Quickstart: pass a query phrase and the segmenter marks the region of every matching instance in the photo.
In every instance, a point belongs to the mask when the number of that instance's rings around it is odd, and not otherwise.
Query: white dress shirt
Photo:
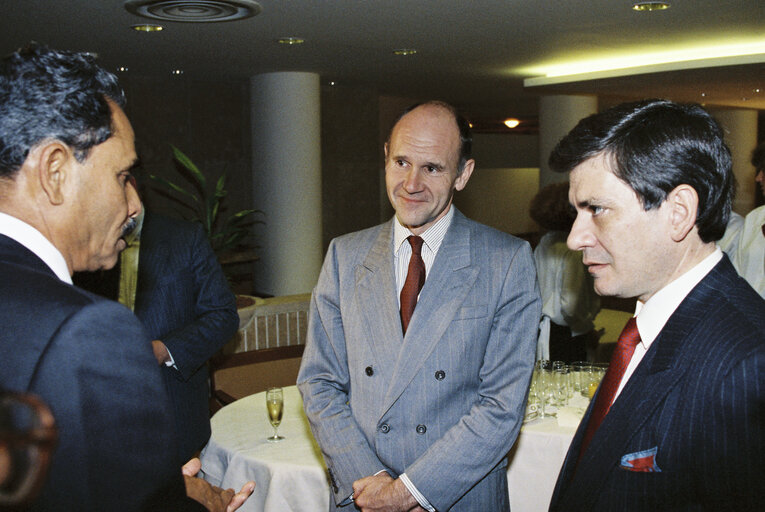
[[[656,293],[645,303],[638,301],[636,307],[636,321],[641,340],[637,345],[623,376],[614,398],[615,401],[653,342],[659,334],[668,320],[680,304],[692,290],[712,269],[722,258],[722,251],[717,247],[713,253],[708,256],[684,274],[667,285]]]
[[[765,222],[765,206],[761,206],[748,214],[745,218],[736,241],[736,248],[734,253],[728,252],[733,264],[739,274],[751,284],[750,285],[765,299],[765,236],[761,228]]]
[[[31,251],[41,259],[56,275],[62,281],[72,285],[72,281],[67,264],[63,256],[49,240],[41,233],[37,229],[13,216],[0,212],[0,233],[16,241]]]

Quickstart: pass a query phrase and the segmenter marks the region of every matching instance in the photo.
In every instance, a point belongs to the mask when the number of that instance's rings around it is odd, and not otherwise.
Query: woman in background
[[[544,358],[569,362],[591,360],[592,354],[588,359],[588,350],[593,353],[598,341],[593,322],[600,309],[600,298],[594,291],[592,279],[582,262],[582,253],[567,249],[566,240],[576,215],[568,200],[568,182],[548,185],[539,191],[530,204],[530,216],[545,232],[534,251],[542,301],[543,326],[549,322],[549,354],[539,354]],[[540,345],[544,346],[544,340],[540,338]]]

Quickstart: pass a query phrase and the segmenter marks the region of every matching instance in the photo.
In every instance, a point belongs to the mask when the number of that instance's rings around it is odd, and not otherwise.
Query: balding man
[[[453,193],[464,189],[476,165],[470,156],[471,137],[468,124],[448,104],[433,101],[413,107],[399,118],[385,147],[385,173],[388,196],[397,214],[385,224],[338,238],[331,243],[311,303],[307,343],[298,381],[312,430],[327,463],[332,482],[331,506],[374,510],[509,511],[505,458],[519,431],[523,419],[525,398],[533,367],[540,302],[531,250],[528,243],[467,219],[452,204]]]

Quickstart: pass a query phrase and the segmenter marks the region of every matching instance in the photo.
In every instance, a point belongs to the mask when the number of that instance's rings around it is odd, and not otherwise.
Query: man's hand
[[[153,352],[157,360],[159,365],[163,365],[170,360],[170,355],[168,350],[162,341],[158,340],[152,340],[152,346]]]
[[[394,479],[387,473],[383,472],[377,475],[363,478],[353,482],[354,498],[354,504],[363,512],[401,512],[413,510],[418,511],[423,510],[400,479]]]
[[[197,458],[193,458],[182,467],[182,472],[184,476],[187,496],[202,504],[211,512],[233,512],[241,506],[253,492],[255,487],[255,483],[251,481],[246,483],[238,493],[235,493],[233,489],[224,490],[218,487],[211,485],[202,479],[195,476],[201,468],[201,461]]]

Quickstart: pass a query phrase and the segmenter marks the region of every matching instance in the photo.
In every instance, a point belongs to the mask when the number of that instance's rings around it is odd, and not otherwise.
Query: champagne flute
[[[284,437],[278,435],[278,427],[281,422],[283,410],[283,390],[279,387],[272,387],[267,390],[266,395],[266,403],[269,420],[274,430],[274,436],[266,438],[268,442],[278,442],[284,439]]]

